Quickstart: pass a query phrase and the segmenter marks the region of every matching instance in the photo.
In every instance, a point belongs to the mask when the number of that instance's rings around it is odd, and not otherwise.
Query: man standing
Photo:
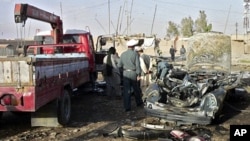
[[[180,55],[182,60],[185,60],[185,56],[186,50],[183,44],[180,50]]]
[[[119,58],[116,54],[116,49],[114,47],[110,47],[108,51],[108,54],[104,57],[103,61],[104,67],[103,72],[104,80],[106,81],[107,85],[107,95],[113,97],[115,96],[120,97],[121,95],[121,91],[120,86],[121,82],[120,77],[120,71],[118,67],[117,68],[118,61],[119,63]]]
[[[134,51],[134,47],[138,44],[138,40],[135,40],[133,39],[127,42],[128,49],[124,52],[121,54],[119,64],[118,62],[118,67],[122,69],[123,69],[123,98],[125,111],[127,112],[131,110],[131,96],[133,90],[134,94],[137,106],[139,106],[143,105],[143,102],[141,96],[141,92],[140,88],[137,83],[140,79],[141,70],[139,60],[139,55]]]
[[[171,60],[174,61],[175,61],[175,54],[176,50],[173,46],[172,44],[169,52],[171,56]]]
[[[149,79],[150,81],[149,75],[150,77],[149,73],[150,63],[150,56],[146,54],[144,54],[143,49],[142,47],[136,46],[135,49],[135,51],[137,51],[140,57],[139,59],[140,63],[141,71],[141,78],[140,85],[138,85],[142,88],[144,88],[148,86],[149,84]]]

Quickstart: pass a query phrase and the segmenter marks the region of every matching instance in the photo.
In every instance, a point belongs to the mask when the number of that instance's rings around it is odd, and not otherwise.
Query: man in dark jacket
[[[118,67],[122,69],[123,71],[123,95],[124,107],[126,112],[131,110],[131,95],[133,90],[137,106],[139,106],[143,105],[143,102],[141,96],[141,91],[139,85],[138,87],[138,82],[140,79],[141,70],[139,60],[139,54],[134,51],[134,47],[138,44],[138,40],[135,40],[133,39],[127,42],[128,49],[124,52],[121,54],[119,64],[118,62]]]
[[[135,49],[139,55],[139,58],[141,70],[141,81],[139,81],[140,83],[139,87],[140,85],[141,89],[143,88],[145,88],[149,85],[150,77],[149,71],[151,63],[150,65],[150,56],[144,53],[143,48],[139,46],[136,46]]]
[[[175,54],[176,50],[173,46],[172,44],[169,52],[171,56],[171,60],[174,61],[175,61]]]

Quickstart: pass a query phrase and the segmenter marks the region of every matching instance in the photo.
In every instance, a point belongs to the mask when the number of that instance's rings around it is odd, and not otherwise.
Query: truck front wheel
[[[59,98],[58,103],[57,112],[58,110],[58,120],[59,124],[63,125],[63,126],[68,124],[70,120],[71,112],[71,106],[70,91],[68,89],[64,89],[62,96]]]

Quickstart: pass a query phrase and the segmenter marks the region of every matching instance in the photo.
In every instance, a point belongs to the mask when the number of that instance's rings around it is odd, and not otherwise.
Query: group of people
[[[149,77],[150,57],[147,55],[143,53],[143,51],[142,47],[138,46],[139,41],[133,39],[127,42],[128,49],[121,54],[119,58],[114,47],[110,47],[108,53],[108,55],[104,57],[103,64],[104,62],[104,69],[103,73],[107,86],[107,93],[110,95],[122,96],[124,105],[124,108],[126,112],[131,111],[131,96],[134,95],[137,106],[143,106],[141,85],[142,86],[144,86],[148,85],[149,81]],[[123,89],[123,93],[120,87],[121,81],[122,78]]]
[[[107,55],[103,58],[104,68],[103,75],[107,85],[107,94],[110,96],[117,96],[123,98],[124,107],[125,111],[131,111],[131,96],[134,95],[137,106],[143,106],[142,95],[142,88],[146,88],[149,84],[150,78],[150,59],[149,55],[144,54],[142,47],[138,46],[139,42],[140,41],[132,39],[127,42],[128,49],[122,53],[120,57],[118,55],[114,47],[110,47]],[[158,77],[162,79],[168,70],[161,69],[166,67],[166,62],[161,62],[163,64],[158,66],[158,70],[162,70],[163,71],[159,74],[163,74]],[[171,45],[170,53],[173,62],[175,58],[176,49]],[[181,46],[180,53],[181,57],[185,56],[186,51],[183,45]],[[123,86],[123,90],[122,92],[121,85],[121,81]]]
[[[175,54],[177,50],[172,46],[174,45],[171,45],[171,47],[169,51],[169,52],[171,56],[171,60],[174,61],[175,61]],[[183,44],[180,50],[180,56],[183,61],[185,58],[186,49],[185,48]]]

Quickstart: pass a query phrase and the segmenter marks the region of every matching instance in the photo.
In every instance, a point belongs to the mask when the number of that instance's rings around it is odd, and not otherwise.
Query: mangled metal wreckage
[[[242,75],[239,73],[231,74],[231,41],[230,37],[222,34],[208,33],[201,33],[203,34],[198,34],[190,38],[187,48],[186,61],[185,65],[182,69],[174,67],[172,69],[168,69],[167,73],[161,83],[158,80],[153,83],[145,90],[143,98],[145,102],[145,109],[148,116],[157,117],[168,122],[173,122],[178,125],[187,124],[196,124],[205,125],[209,124],[219,115],[228,91],[239,86]],[[157,78],[159,74],[154,74],[153,78]],[[159,62],[165,61],[163,59]]]

